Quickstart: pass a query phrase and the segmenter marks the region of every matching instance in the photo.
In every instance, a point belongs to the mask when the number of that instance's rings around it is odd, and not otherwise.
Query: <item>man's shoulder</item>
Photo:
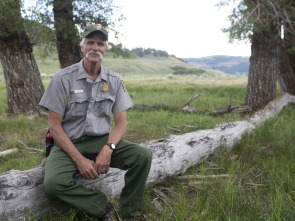
[[[111,79],[116,80],[120,80],[121,79],[120,75],[114,72],[103,66],[102,67],[104,72],[110,80],[111,77]]]
[[[54,74],[54,76],[62,78],[64,76],[66,76],[78,71],[80,66],[79,67],[79,63],[77,63],[72,65],[71,65],[62,69],[61,69]]]

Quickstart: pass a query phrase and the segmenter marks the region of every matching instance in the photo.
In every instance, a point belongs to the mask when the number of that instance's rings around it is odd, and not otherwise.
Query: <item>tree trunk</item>
[[[32,53],[32,45],[29,40],[29,39],[24,30],[20,12],[20,7],[18,1],[14,1],[13,6],[11,2],[7,1],[2,1],[3,6],[10,10],[0,10],[2,16],[13,16],[9,13],[13,13],[14,19],[10,19],[10,22],[4,21],[0,22],[0,24],[4,30],[0,35],[0,57],[2,64],[7,90],[8,113],[12,113],[16,114],[23,113],[30,115],[34,115],[40,113],[40,108],[38,104],[44,92],[44,88],[42,83],[40,74],[36,63]]]
[[[79,40],[76,28],[74,23],[73,16],[73,0],[54,0],[53,4],[54,20],[54,24],[56,31],[56,36],[58,55],[61,68],[64,68],[80,61],[81,59],[80,53]]]
[[[280,56],[279,35],[275,32],[262,32],[260,33],[254,33],[252,41],[250,63],[248,81],[246,97],[245,101],[246,105],[250,105],[254,111],[261,108],[276,97],[276,88],[277,78],[279,71]]]
[[[206,130],[202,130],[180,135],[172,135],[161,141],[143,143],[142,145],[148,147],[153,153],[152,166],[148,177],[147,184],[149,186],[165,181],[167,178],[176,176],[184,173],[188,168],[201,162],[220,148],[232,148],[235,144],[241,140],[244,134],[250,132],[257,126],[266,120],[277,115],[288,103],[295,103],[295,96],[285,95],[273,101],[262,110],[256,113],[248,121],[239,121],[217,125],[214,129]],[[69,206],[59,200],[46,198],[42,186],[44,175],[44,164],[41,164],[39,167],[25,171],[20,171],[12,170],[0,175],[0,217],[6,221],[23,220],[26,215],[36,216],[49,211],[59,214],[69,209]],[[126,171],[111,168],[108,174],[101,175],[99,179],[93,180],[86,180],[77,175],[76,180],[91,189],[99,189],[113,198],[119,195],[124,185],[124,176]]]
[[[284,34],[284,39],[281,44],[282,46],[281,54],[280,59],[281,57],[281,63],[280,67],[281,71],[278,79],[280,87],[281,94],[288,93],[294,95],[295,95],[295,49],[294,51],[295,43],[295,38],[294,33],[291,33],[287,30],[291,28],[289,27],[291,26],[287,25],[283,28],[285,29]],[[295,29],[295,25],[293,25],[293,29]]]

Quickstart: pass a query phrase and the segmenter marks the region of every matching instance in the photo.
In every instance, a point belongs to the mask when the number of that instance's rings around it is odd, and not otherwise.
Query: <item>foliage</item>
[[[190,68],[190,69],[180,66],[175,66],[171,68],[174,70],[173,74],[177,75],[192,74],[200,75],[201,74],[206,74],[207,72],[205,70],[197,68]]]
[[[39,52],[39,57],[44,60],[44,59],[49,57],[51,55],[56,52],[56,39],[54,30],[46,26],[39,23],[38,21],[25,19],[24,22],[25,29],[30,41],[38,52]]]
[[[114,5],[113,0],[104,0],[100,1],[86,0],[68,0],[64,2],[69,2],[72,4],[73,8],[74,24],[76,25],[77,29],[81,30],[85,27],[91,23],[99,23],[106,27],[108,26],[112,27],[116,22],[120,22],[123,18],[124,19],[123,15],[119,13],[120,8]],[[33,20],[37,20],[41,23],[46,25],[51,28],[54,23],[53,6],[55,0],[36,0],[36,4],[29,9],[32,15],[26,14]]]
[[[231,26],[229,28],[225,28],[223,32],[228,32],[231,42],[235,39],[241,40],[242,39],[250,39],[253,37],[253,33],[257,33],[265,31],[269,31],[271,27],[275,25],[278,33],[281,33],[281,25],[283,25],[285,31],[294,35],[295,31],[293,27],[295,19],[295,5],[293,1],[287,0],[271,0],[265,1],[243,0],[232,0],[229,2],[233,2],[237,4],[234,8],[231,15],[228,17],[231,22]],[[228,4],[229,1],[222,0],[219,4],[220,6]]]
[[[109,43],[109,44],[111,48],[109,51],[110,54],[115,58],[120,57],[120,56],[124,58],[129,58],[133,57],[133,55],[131,51],[126,48],[123,48],[122,44],[121,43],[116,45],[112,43]]]
[[[140,57],[148,56],[159,57],[167,57],[169,56],[167,52],[165,51],[155,49],[151,48],[146,48],[148,49],[142,48],[136,48],[131,50],[134,54]]]
[[[31,4],[29,8],[24,13],[26,20],[26,30],[31,41],[38,46],[38,50],[43,52],[39,54],[41,55],[43,59],[53,53],[56,47],[57,36],[62,32],[62,39],[73,39],[73,43],[77,45],[80,38],[79,36],[84,28],[86,26],[92,23],[99,23],[108,28],[108,30],[118,36],[119,32],[114,29],[114,23],[118,24],[124,18],[120,11],[120,7],[114,5],[113,0],[104,0],[100,1],[86,0],[69,0],[65,1],[47,0],[35,0],[30,2]],[[58,10],[64,10],[63,7],[67,7],[66,4],[70,4],[73,8],[72,10],[73,16],[73,21],[69,21],[68,18],[64,20],[55,21],[53,9]],[[113,51],[120,53],[121,51],[118,49]],[[69,25],[74,25],[74,27],[69,27]],[[126,54],[122,54],[127,56]]]
[[[20,13],[20,9],[23,3],[19,0],[1,0],[0,3],[0,39],[4,39],[11,35],[13,33],[17,33],[18,35],[21,31],[25,30],[23,28],[23,20]]]

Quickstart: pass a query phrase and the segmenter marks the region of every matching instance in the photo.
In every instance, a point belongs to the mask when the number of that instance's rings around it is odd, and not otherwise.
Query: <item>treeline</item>
[[[158,50],[153,48],[137,48],[131,49],[131,50],[124,47],[123,46],[121,43],[116,45],[112,43],[108,43],[112,46],[111,47],[110,53],[115,57],[121,56],[125,58],[131,58],[135,56],[140,57],[168,57],[168,56],[176,58],[175,55],[169,55],[168,52],[162,50]]]
[[[189,69],[185,67],[179,66],[175,66],[171,68],[174,70],[173,74],[178,75],[193,74],[199,75],[203,74],[207,74],[207,73],[204,69],[194,68]]]
[[[148,49],[142,48],[134,48],[136,49],[132,49],[131,52],[136,55],[140,57],[150,56],[157,57],[168,57],[169,55],[166,51],[153,49],[154,48],[146,48]]]

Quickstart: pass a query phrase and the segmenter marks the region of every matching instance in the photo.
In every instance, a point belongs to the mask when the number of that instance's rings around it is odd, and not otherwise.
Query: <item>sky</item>
[[[163,50],[180,58],[197,58],[215,55],[250,56],[251,52],[251,46],[249,42],[243,41],[230,43],[227,34],[222,32],[222,28],[230,27],[230,23],[227,18],[231,11],[230,7],[219,8],[215,6],[220,0],[114,0],[114,3],[121,6],[126,20],[121,23],[121,27],[116,27],[123,35],[119,37],[118,41],[114,38],[110,37],[109,41],[115,43],[122,43],[125,48],[132,49],[137,47],[148,48],[154,48],[158,50]]]

